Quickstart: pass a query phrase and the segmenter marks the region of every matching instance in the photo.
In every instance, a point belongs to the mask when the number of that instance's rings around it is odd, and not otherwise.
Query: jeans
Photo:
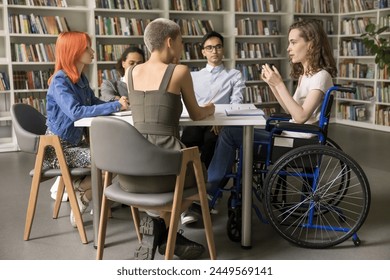
[[[233,163],[234,163],[236,154],[236,150],[242,146],[243,140],[243,127],[239,126],[228,126],[223,128],[218,138],[213,158],[208,169],[208,179],[207,190],[208,194],[212,195],[220,188],[224,178],[231,171]],[[254,129],[254,141],[256,141],[268,143],[270,135],[270,132],[262,129]]]

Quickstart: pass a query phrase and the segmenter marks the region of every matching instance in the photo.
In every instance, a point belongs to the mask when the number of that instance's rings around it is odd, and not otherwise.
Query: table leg
[[[98,233],[100,218],[100,214],[102,195],[102,174],[101,170],[97,168],[95,164],[92,155],[91,157],[91,175],[92,193],[93,215],[93,223],[94,243],[94,247],[97,248],[98,237]],[[91,155],[93,154],[91,150]]]
[[[253,151],[253,126],[243,126],[243,160],[242,183],[242,229],[241,247],[247,249],[251,249],[251,222],[252,200],[252,173]]]

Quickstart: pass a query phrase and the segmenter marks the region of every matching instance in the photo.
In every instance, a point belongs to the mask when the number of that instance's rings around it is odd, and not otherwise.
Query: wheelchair
[[[252,189],[253,193],[252,208],[261,222],[271,225],[283,238],[296,245],[307,248],[327,248],[339,244],[352,237],[355,246],[359,246],[361,242],[358,236],[357,232],[364,222],[368,214],[371,200],[369,183],[364,172],[357,162],[344,152],[334,141],[327,137],[327,131],[333,99],[333,91],[355,92],[354,88],[334,86],[327,90],[322,103],[319,125],[290,123],[288,114],[274,114],[267,121],[266,129],[271,132],[269,142],[254,142],[253,179]],[[241,148],[238,152],[236,170],[225,177],[233,179],[233,185],[229,187],[221,187],[214,195],[209,207],[213,207],[223,192],[231,192],[228,201],[228,210],[227,233],[230,240],[238,243],[241,239],[241,197],[242,153]],[[316,136],[311,138],[294,138],[282,135],[283,131],[310,133]]]

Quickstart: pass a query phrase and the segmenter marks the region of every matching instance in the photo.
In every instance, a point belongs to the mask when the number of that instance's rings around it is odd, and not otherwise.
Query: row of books
[[[278,110],[278,108],[276,107],[272,107],[266,106],[268,107],[261,107],[261,108],[263,111],[266,117],[268,117],[272,114],[277,112]]]
[[[280,7],[279,2],[281,0],[235,0],[235,10],[239,12],[268,12],[272,13],[274,12],[278,12]]]
[[[241,59],[250,58],[272,58],[277,57],[277,50],[275,42],[254,43],[240,42],[236,42],[235,45],[235,52],[236,58],[243,58]]]
[[[42,6],[47,7],[45,6],[58,7],[68,7],[67,2],[66,0],[8,0],[8,5],[18,5],[37,6]]]
[[[323,23],[322,24],[322,25],[326,33],[326,34],[330,35],[334,34],[334,24],[332,19],[325,19],[323,18],[319,19],[318,17],[314,16],[306,16],[305,14],[305,17],[294,17],[295,21],[300,21],[308,19],[316,19]]]
[[[99,44],[98,43],[96,52],[98,61],[105,61],[109,62],[116,61],[120,58],[125,49],[131,46],[134,46],[139,48],[143,50],[145,54],[145,58],[147,61],[149,54],[145,45],[143,44],[122,45],[118,44]]]
[[[358,104],[342,103],[338,105],[337,116],[342,119],[356,121],[366,121],[367,119],[367,113],[368,109],[367,109],[365,104]]]
[[[344,39],[341,41],[340,48],[340,55],[343,56],[371,56],[370,52],[366,47],[362,39]]]
[[[266,35],[268,36],[271,35],[279,35],[280,33],[279,21],[277,20],[260,20],[248,18],[244,18],[246,19],[241,19],[237,21],[236,22],[237,35]]]
[[[98,86],[100,87],[104,79],[105,80],[120,80],[121,77],[119,73],[116,69],[112,68],[114,69],[98,69]]]
[[[356,63],[355,60],[349,60],[345,59],[344,61],[339,64],[339,77],[348,78],[358,78],[372,79],[374,78],[375,64],[370,64]]]
[[[116,9],[145,10],[150,10],[152,9],[152,5],[151,0],[97,0],[95,1],[97,9],[98,8],[112,9]]]
[[[374,87],[369,85],[362,84],[356,83],[350,83],[348,84],[344,84],[343,86],[347,87],[351,87],[356,89],[356,93],[342,92],[337,92],[337,97],[340,98],[355,100],[362,100],[371,101],[374,97]]]
[[[29,95],[31,96],[25,97],[15,97],[15,103],[22,103],[27,104],[33,107],[37,110],[44,115],[46,115],[46,98],[41,98],[33,96]]]
[[[377,0],[342,0],[340,4],[340,12],[343,13],[355,12],[369,10],[374,9],[377,2]]]
[[[272,102],[277,101],[275,97],[268,86],[260,85],[253,85],[245,88],[244,97],[244,102],[247,103],[255,103]]]
[[[375,111],[375,124],[381,125],[390,126],[390,107],[377,107]]]
[[[0,91],[10,90],[10,86],[8,76],[6,72],[2,72],[1,70],[0,75]]]
[[[170,7],[172,10],[181,11],[218,11],[222,10],[222,1],[220,0],[171,0],[170,3]]]
[[[26,44],[22,43],[22,44],[11,43],[12,61],[19,62],[55,62],[55,43],[47,44],[40,43],[34,44]]]
[[[389,103],[390,103],[390,84],[385,85],[379,86],[377,88],[377,94],[376,92],[377,100],[378,102]]]
[[[359,17],[357,18],[345,18],[342,20],[341,27],[341,34],[346,35],[352,35],[365,33],[365,29],[367,25],[371,22],[373,23],[377,22],[375,17]]]
[[[180,26],[181,32],[181,34],[187,36],[202,36],[214,30],[214,28],[211,20],[205,20],[195,19],[193,18],[189,20],[187,19],[172,19]]]
[[[389,27],[387,30],[388,32],[390,29],[390,18],[390,14],[386,14],[388,15],[381,16],[379,17],[379,21],[378,26],[382,27],[387,26]]]
[[[388,0],[378,0],[378,7],[379,9],[390,8],[390,1]]]
[[[9,15],[8,19],[9,21],[9,33],[26,34],[44,34],[57,35],[62,32],[65,32],[70,30],[69,26],[65,17],[59,16],[43,16],[31,14],[29,15],[20,14],[16,15]]]
[[[29,89],[47,89],[48,87],[48,80],[53,73],[54,73],[54,69],[50,69],[48,70],[25,71],[13,71],[13,79],[14,89],[18,90]]]
[[[143,35],[147,24],[151,22],[151,19],[141,19],[122,17],[106,17],[98,15],[99,16],[95,16],[95,35],[118,35],[127,36],[132,35],[139,36]]]
[[[390,107],[377,107],[376,110],[375,115],[375,123],[379,125],[390,126]]]
[[[262,69],[260,64],[253,64],[249,65],[243,64],[236,64],[236,69],[240,71],[241,71],[243,78],[246,81],[260,81],[261,79],[261,69]]]
[[[334,13],[334,5],[333,0],[295,0],[295,13],[312,13],[316,14],[323,13]]]
[[[379,69],[378,74],[378,79],[386,80],[390,80],[390,68],[388,67],[383,68],[385,69]]]
[[[201,43],[184,43],[182,56],[181,57],[182,60],[196,60],[203,59],[204,57],[202,53]]]

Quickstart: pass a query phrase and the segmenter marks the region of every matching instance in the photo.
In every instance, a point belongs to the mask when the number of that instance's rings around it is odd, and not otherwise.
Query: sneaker
[[[154,258],[157,246],[161,243],[162,237],[166,236],[166,228],[164,220],[160,218],[153,218],[149,216],[145,216],[140,222],[140,232],[142,235],[142,239],[140,245],[136,249],[134,256],[136,260],[153,260]]]
[[[197,222],[200,218],[202,214],[201,213],[201,208],[199,204],[193,203],[192,204],[186,211],[184,211],[181,215],[181,222],[184,226],[185,225]]]
[[[205,249],[203,245],[196,242],[190,240],[183,236],[183,230],[179,230],[176,237],[176,243],[174,251],[174,254],[181,259],[186,259],[188,260],[197,259],[204,253]],[[166,235],[163,242],[162,243],[159,247],[158,250],[161,255],[164,255],[165,253],[166,248],[167,244],[167,235]]]
[[[210,205],[213,203],[211,203],[213,199],[213,196],[212,196],[208,194],[207,196],[209,204],[209,209],[211,214],[218,214],[219,212],[217,208],[216,207],[220,201],[221,200],[221,196],[218,197],[214,203],[214,205]]]
[[[84,192],[80,192],[76,190],[75,192],[81,216],[84,212],[85,212],[89,205],[89,201],[86,201],[84,197],[83,198]],[[73,210],[71,210],[70,215],[70,221],[71,225],[75,228],[77,227],[74,215]]]
[[[51,198],[54,200],[56,200],[58,188],[59,187],[60,177],[58,176],[52,186],[50,190],[51,194]],[[65,190],[61,201],[68,201],[68,195],[66,191]]]

